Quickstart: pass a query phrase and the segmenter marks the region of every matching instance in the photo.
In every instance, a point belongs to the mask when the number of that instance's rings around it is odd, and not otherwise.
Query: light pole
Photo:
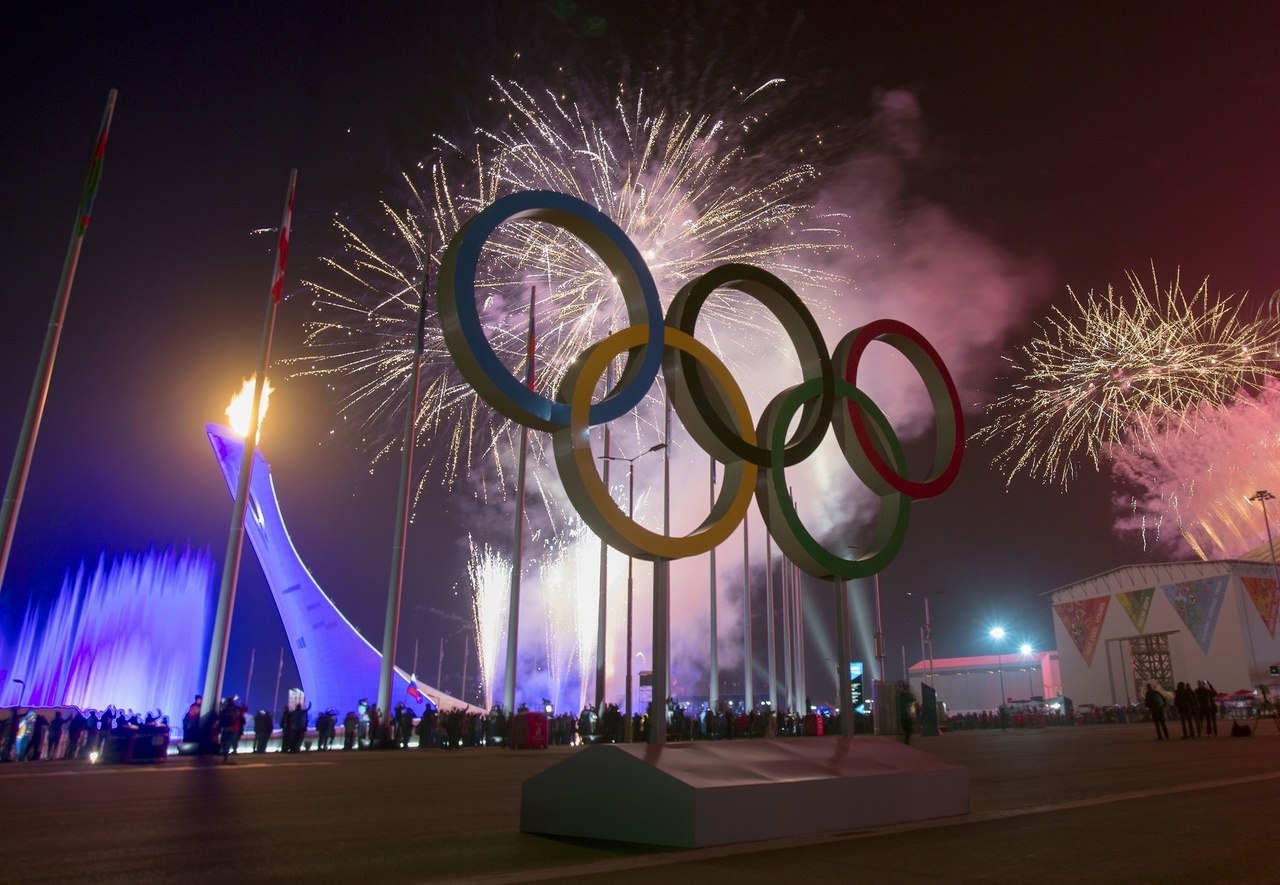
[[[1019,646],[1019,651],[1024,660],[1030,658],[1034,653],[1034,647],[1029,643],[1024,642]],[[1029,665],[1028,670],[1029,690],[1028,701],[1034,696],[1034,667]]]
[[[999,625],[990,629],[989,634],[992,639],[996,641],[997,645],[998,670],[1000,679],[1001,697],[999,713],[1002,731],[1004,728],[1005,717],[1004,710],[1006,700],[1005,689],[1003,677],[1002,656],[1002,642],[1006,635],[1005,629]]]
[[[632,649],[633,599],[633,557],[628,556],[627,586],[626,645],[625,723],[624,721],[625,739],[629,743],[633,738],[632,714],[632,665],[633,653]],[[620,461],[628,464],[628,519],[634,519],[634,462],[643,456],[666,448],[666,443],[658,443],[637,455],[630,457],[607,455],[599,456],[602,461]]]
[[[1280,589],[1280,569],[1277,569],[1277,563],[1275,549],[1273,542],[1266,505],[1267,501],[1274,500],[1275,496],[1267,490],[1259,490],[1247,500],[1260,502],[1262,506],[1270,556],[1273,567],[1273,580]]]

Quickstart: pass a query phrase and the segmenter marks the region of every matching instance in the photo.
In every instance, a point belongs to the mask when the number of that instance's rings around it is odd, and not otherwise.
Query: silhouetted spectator
[[[1195,691],[1199,712],[1203,720],[1205,735],[1217,736],[1217,715],[1216,690],[1211,684],[1204,680],[1199,680]]]
[[[343,750],[350,750],[354,748],[361,724],[360,717],[353,711],[349,711],[344,718],[344,739]]]
[[[1151,683],[1147,683],[1144,699],[1144,705],[1148,708],[1157,732],[1157,740],[1169,740],[1169,734],[1165,720],[1164,709],[1166,702],[1164,695],[1153,687]]]

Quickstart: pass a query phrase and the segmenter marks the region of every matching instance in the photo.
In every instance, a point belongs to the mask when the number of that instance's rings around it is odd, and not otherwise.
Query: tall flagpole
[[[297,175],[297,168],[291,170],[277,250],[276,264],[271,284],[261,339],[259,366],[256,376],[248,429],[245,437],[214,625],[202,701],[202,717],[208,717],[217,710],[222,691],[235,595],[244,537],[244,518],[259,426],[261,404],[270,358],[270,349],[276,315],[282,296]]]
[[[795,645],[797,656],[796,670],[797,676],[797,695],[804,705],[803,712],[808,714],[807,669],[807,658],[803,598],[803,578],[798,565],[792,565],[795,571],[794,578],[795,609],[796,615],[796,641]]]
[[[528,428],[522,424],[521,429],[517,480],[512,572],[509,601],[503,706],[509,716],[515,711],[515,685],[517,662],[519,612],[524,522]],[[531,290],[529,309],[529,328],[527,352],[527,385],[530,390],[534,389],[535,379],[534,359],[535,355],[535,313],[536,285]]]
[[[53,367],[80,253],[91,217],[92,207],[102,175],[107,140],[118,91],[110,89],[95,148],[82,194],[66,255],[48,327],[14,457],[0,515],[3,534],[0,540],[0,587],[3,583],[16,527],[16,523],[33,457],[35,444],[51,382]]]
[[[243,705],[245,709],[249,708],[248,702],[250,695],[254,667],[256,655],[256,647],[251,650],[251,655],[246,682],[245,694],[243,701]]]
[[[385,734],[374,738],[390,737],[390,721],[386,715],[390,710],[392,681],[402,597],[407,536],[412,494],[412,470],[416,417],[420,395],[427,300],[431,266],[431,237],[428,233],[424,262],[424,274],[419,297],[417,333],[413,364],[412,395],[406,411],[402,449],[400,481],[401,498],[397,509],[387,599],[377,705],[383,711],[382,726]]]
[[[278,711],[279,707],[278,699],[283,669],[284,648],[282,647],[280,652],[273,704],[271,711],[273,715]]]
[[[714,712],[718,707],[719,670],[718,663],[717,591],[716,551],[713,545],[709,553],[709,577],[710,581],[709,604],[709,707]],[[715,501],[716,465],[714,455],[710,459],[710,506],[714,511]]]
[[[791,620],[791,580],[789,560],[784,554],[781,558],[780,577],[781,583],[784,685],[786,692],[789,711],[795,711],[795,697],[793,673],[793,660],[791,638],[792,633]]]
[[[748,519],[744,518],[742,523],[743,531],[743,566],[744,588],[743,617],[744,665],[744,710],[749,714],[754,708],[752,615],[749,552]]]
[[[775,623],[776,619],[774,593],[771,537],[766,530],[766,627],[768,647],[767,661],[769,685],[769,698],[771,714],[777,716],[777,680]]]

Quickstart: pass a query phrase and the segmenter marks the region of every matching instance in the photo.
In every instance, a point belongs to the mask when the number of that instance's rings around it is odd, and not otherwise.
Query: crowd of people
[[[155,727],[167,727],[167,718],[159,711],[142,714],[110,707],[102,711],[70,709],[66,716],[61,708],[49,714],[32,708],[22,713],[18,707],[10,709],[8,717],[0,721],[0,762],[45,760],[90,759],[107,749],[112,734],[123,735]]]
[[[516,718],[530,712],[522,705],[514,716],[495,706],[485,714],[474,709],[426,710],[420,715],[401,702],[388,715],[364,701],[341,717],[332,707],[312,717],[310,704],[287,705],[277,717],[262,709],[251,715],[237,696],[223,698],[212,715],[202,713],[202,697],[196,696],[181,720],[181,733],[173,735],[184,751],[220,756],[227,764],[242,751],[265,754],[274,742],[283,753],[392,747],[452,748],[512,746]],[[106,747],[108,736],[115,731],[123,737],[149,726],[168,730],[169,718],[159,712],[141,714],[109,708],[104,711],[43,712],[11,710],[9,718],[0,721],[0,759],[20,761],[51,759],[89,759]],[[839,731],[830,710],[805,715],[789,712],[778,716],[763,710],[744,711],[727,703],[693,712],[671,700],[666,705],[667,736],[673,740],[728,740],[754,737],[814,735]],[[610,703],[602,708],[586,707],[577,715],[566,713],[546,715],[545,742],[550,745],[572,745],[597,742],[644,741],[648,739],[651,710],[633,716],[629,733],[624,712]]]
[[[1211,683],[1201,679],[1193,690],[1187,682],[1177,682],[1171,703],[1178,715],[1183,739],[1193,739],[1203,735],[1216,737],[1218,712],[1217,693]],[[1143,702],[1155,727],[1158,740],[1170,740],[1166,719],[1165,709],[1170,701],[1162,691],[1147,683]],[[1240,727],[1234,724],[1232,734],[1238,736],[1242,734]]]
[[[520,746],[529,731],[516,725],[520,716],[530,714],[522,705],[512,716],[496,705],[486,713],[473,709],[426,710],[420,715],[401,702],[388,715],[364,700],[342,717],[331,707],[311,717],[311,705],[299,701],[276,715],[261,709],[251,719],[238,697],[223,698],[212,716],[202,715],[202,698],[197,695],[182,719],[181,743],[186,751],[220,755],[225,762],[238,753],[247,737],[252,753],[266,753],[276,739],[282,753],[373,748],[439,748]],[[955,730],[1153,721],[1159,739],[1168,739],[1167,706],[1177,713],[1183,739],[1217,734],[1217,691],[1203,679],[1195,688],[1180,682],[1171,696],[1149,685],[1142,703],[1123,706],[1025,710],[1015,707],[945,716],[945,728]],[[0,761],[89,759],[106,750],[112,733],[124,736],[147,729],[168,729],[168,718],[159,711],[142,714],[109,707],[105,710],[10,711],[9,717],[0,721]],[[665,711],[667,739],[685,741],[822,735],[840,733],[839,716],[832,710],[817,707],[807,714],[789,711],[778,714],[764,707],[748,711],[726,702],[693,711],[669,698]],[[653,707],[632,717],[629,730],[625,713],[612,703],[599,708],[587,706],[577,715],[547,713],[539,744],[561,745],[647,740]],[[871,731],[870,722],[858,722],[858,731]]]

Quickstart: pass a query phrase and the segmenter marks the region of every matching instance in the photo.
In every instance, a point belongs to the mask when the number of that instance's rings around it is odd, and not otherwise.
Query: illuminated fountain
[[[211,625],[215,565],[207,552],[150,551],[141,555],[120,557],[108,564],[104,553],[90,576],[82,563],[74,578],[68,575],[57,598],[42,617],[37,604],[29,602],[15,646],[0,649],[0,660],[9,669],[0,691],[3,705],[71,706],[96,709],[112,706],[141,713],[158,709],[176,723],[202,684]]]

